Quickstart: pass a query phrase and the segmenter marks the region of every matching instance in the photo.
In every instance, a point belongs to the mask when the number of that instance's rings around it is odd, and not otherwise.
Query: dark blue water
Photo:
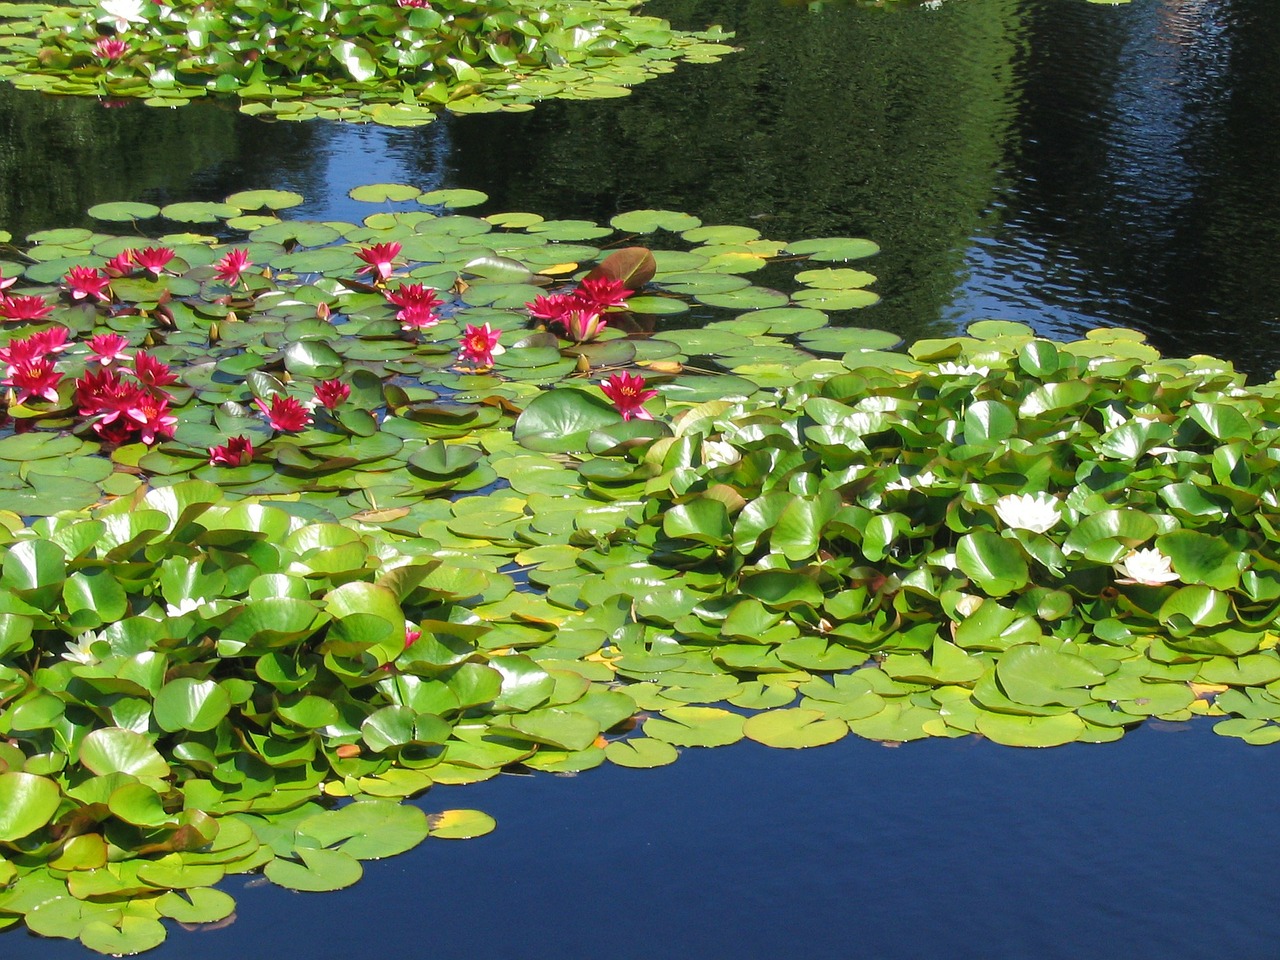
[[[818,750],[778,751],[746,743],[714,750],[686,750],[676,765],[648,772],[606,767],[574,777],[508,777],[463,788],[438,788],[421,801],[427,810],[476,805],[498,817],[497,832],[474,841],[432,841],[393,860],[366,864],[365,880],[345,892],[303,895],[233,877],[225,886],[239,901],[238,920],[223,931],[174,934],[154,956],[202,960],[304,956],[310,960],[382,960],[388,956],[473,960],[649,960],[653,958],[861,960],[1138,960],[1207,955],[1263,959],[1280,955],[1280,917],[1274,907],[1274,851],[1280,843],[1275,752],[1218,738],[1206,724],[1151,725],[1115,744],[1024,751],[975,741],[920,742],[893,749],[851,738]],[[0,937],[5,958],[51,960],[84,956],[79,944],[40,940],[21,933]]]
[[[640,206],[685,209],[711,222],[749,223],[778,238],[859,234],[879,240],[880,306],[839,319],[916,337],[945,335],[982,316],[1025,320],[1047,334],[1072,337],[1100,324],[1137,327],[1169,352],[1225,355],[1258,378],[1280,367],[1280,20],[1274,0],[1141,0],[1116,8],[1072,0],[947,0],[939,10],[781,5],[774,0],[663,0],[652,9],[691,27],[718,20],[737,30],[745,52],[716,65],[684,68],[620,101],[545,104],[529,115],[457,117],[417,131],[259,123],[219,107],[102,111],[88,102],[48,101],[0,87],[0,225],[16,232],[80,223],[86,206],[107,199],[212,199],[246,187],[288,187],[308,195],[307,216],[357,219],[372,209],[345,199],[350,186],[380,180],[485,189],[495,209],[597,219]],[[468,842],[439,841],[367,869],[363,883],[341,894],[305,895],[232,881],[239,919],[224,931],[174,934],[157,958],[457,958],[489,960],[840,958],[844,960],[1055,960],[1280,957],[1273,852],[1280,848],[1275,749],[1247,747],[1197,725],[1151,725],[1112,745],[1017,751],[974,740],[914,743],[893,749],[851,738],[817,751],[773,751],[753,745],[687,753],[672,767],[646,772],[607,767],[570,778],[541,775],[432,792],[425,808],[480,807],[499,818],[495,835]],[[0,957],[39,960],[85,956],[79,946],[12,933],[0,936]]]

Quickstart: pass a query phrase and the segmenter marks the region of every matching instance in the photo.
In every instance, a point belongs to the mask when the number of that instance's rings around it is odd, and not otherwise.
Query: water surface
[[[688,210],[710,223],[748,223],[781,240],[820,235],[869,235],[885,248],[871,263],[883,303],[838,319],[911,337],[946,335],[981,317],[1016,318],[1062,338],[1105,324],[1143,329],[1167,352],[1223,355],[1259,377],[1280,367],[1280,58],[1274,0],[1142,0],[1117,8],[1070,0],[950,0],[934,10],[736,0],[664,0],[649,9],[693,28],[717,21],[737,30],[744,53],[649,82],[625,100],[544,104],[531,114],[450,118],[418,130],[260,123],[215,103],[165,111],[42,98],[0,85],[0,225],[16,233],[82,223],[85,207],[109,199],[216,199],[241,188],[282,187],[307,195],[306,216],[355,219],[371,210],[345,197],[351,186],[377,180],[486,190],[493,208],[596,220],[642,206]],[[908,744],[895,749],[856,740],[796,754],[749,745],[690,752],[663,771],[600,769],[575,777],[511,778],[427,795],[424,807],[479,806],[499,818],[495,835],[467,843],[429,842],[412,854],[369,867],[363,883],[344,893],[312,896],[233,883],[240,919],[225,931],[174,935],[156,957],[465,958],[884,958],[1164,958],[1198,953],[1257,958],[1280,955],[1267,856],[1277,845],[1275,752],[1215,737],[1207,725],[1150,726],[1114,745],[1016,751],[973,740]],[[85,955],[80,947],[12,933],[0,937],[5,958],[42,960]]]

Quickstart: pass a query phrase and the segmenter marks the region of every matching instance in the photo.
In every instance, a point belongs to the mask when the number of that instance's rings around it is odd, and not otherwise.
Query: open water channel
[[[600,220],[640,206],[687,210],[709,223],[747,223],[780,240],[832,235],[870,236],[884,251],[870,262],[883,302],[842,320],[914,337],[948,335],[975,318],[1021,319],[1049,336],[1073,337],[1094,326],[1133,326],[1170,354],[1213,353],[1264,379],[1280,365],[1280,19],[1273,0],[1137,0],[1123,7],[1068,0],[948,0],[934,9],[752,0],[663,0],[647,9],[687,28],[722,22],[745,49],[717,65],[686,66],[618,101],[543,104],[530,114],[460,117],[411,130],[263,123],[210,103],[169,111],[40,98],[0,85],[0,226],[15,234],[80,223],[96,201],[218,199],[241,188],[293,188],[311,199],[296,215],[349,219],[366,213],[345,198],[350,186],[377,181],[483,189],[497,209]],[[851,737],[815,751],[774,751],[752,744],[687,752],[674,766],[644,772],[607,767],[574,777],[513,777],[427,794],[424,807],[475,806],[498,817],[498,831],[474,842],[431,842],[397,859],[368,864],[364,881],[341,894],[301,895],[235,880],[238,920],[220,931],[173,935],[152,957],[168,958],[614,958],[899,960],[1280,957],[1280,914],[1273,905],[1280,826],[1276,751],[1214,736],[1208,724],[1150,724],[1115,744],[1020,751],[973,740],[913,743],[893,749]],[[36,960],[89,956],[79,945],[16,933],[0,936],[0,957]]]

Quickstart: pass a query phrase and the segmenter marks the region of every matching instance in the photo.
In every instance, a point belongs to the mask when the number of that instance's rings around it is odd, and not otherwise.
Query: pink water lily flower
[[[154,392],[177,381],[178,377],[172,372],[170,367],[157,359],[152,355],[144,351],[139,351],[134,358],[134,374],[139,381]]]
[[[154,277],[158,278],[166,266],[175,256],[174,250],[167,247],[148,247],[142,250],[132,250],[132,259],[135,264],[151,273]]]
[[[216,278],[232,285],[242,281],[242,274],[254,263],[249,259],[247,249],[232,249],[215,263]]]
[[[635,291],[628,289],[622,281],[603,277],[592,279],[583,279],[574,295],[581,300],[593,304],[601,311],[614,307],[624,306],[627,298],[633,295]]]
[[[242,435],[229,438],[226,444],[209,448],[210,458],[208,463],[212,466],[228,466],[235,467],[244,466],[251,462],[254,454],[254,449],[252,443],[248,437]]]
[[[134,382],[123,380],[114,370],[102,369],[97,374],[87,369],[83,376],[75,381],[74,404],[82,417],[101,417],[94,425],[94,430],[103,436],[103,430],[121,424],[127,437],[130,430],[129,422],[143,416],[140,406],[146,392]]]
[[[402,283],[393,291],[387,290],[383,293],[387,301],[401,308],[396,314],[396,318],[401,321],[402,328],[409,331],[428,328],[437,324],[440,319],[434,309],[445,302],[437,298],[435,289],[414,283],[407,284]]]
[[[427,329],[436,325],[440,322],[440,318],[430,307],[420,304],[412,304],[405,307],[396,314],[401,323],[402,330],[413,331]]]
[[[272,393],[269,405],[260,398],[255,399],[255,403],[267,417],[271,427],[275,430],[283,432],[299,432],[312,423],[311,414],[303,404],[294,397]]]
[[[22,405],[32,398],[40,398],[54,403],[59,399],[58,388],[63,375],[55,370],[52,361],[47,358],[38,358],[18,365],[12,368],[8,377],[0,383],[13,388],[15,395],[15,404]]]
[[[625,421],[634,417],[638,419],[651,420],[652,416],[643,406],[644,402],[657,396],[657,391],[653,389],[645,389],[645,379],[640,375],[623,372],[611,375],[609,379],[601,384],[601,388],[606,397],[611,400]]]
[[[0,292],[4,291],[16,283],[17,277],[10,277],[6,278],[4,275],[3,270],[0,270]]]
[[[560,321],[568,338],[577,343],[585,343],[595,340],[607,326],[607,321],[596,306],[579,302],[564,314]]]
[[[116,333],[106,333],[92,336],[87,343],[92,355],[88,358],[90,362],[96,362],[105,367],[116,361],[126,361],[131,358],[123,351],[130,345],[126,337]]]
[[[357,274],[369,273],[375,275],[375,282],[385,282],[392,274],[394,263],[401,250],[401,245],[397,242],[390,242],[377,244],[359,249],[355,255],[367,264],[357,270]]]
[[[169,398],[144,393],[138,403],[129,413],[142,442],[149,446],[154,445],[161,437],[172,438],[177,420],[169,411]]]
[[[73,300],[92,298],[103,301],[110,300],[109,286],[111,278],[95,269],[81,266],[71,268],[64,277],[63,281]]]
[[[46,355],[54,355],[65,351],[70,345],[68,341],[69,330],[65,327],[59,325],[47,328],[32,335],[28,338],[34,345]]]
[[[491,329],[488,322],[480,326],[468,325],[460,339],[461,345],[459,359],[481,367],[489,367],[493,365],[495,353],[505,352],[498,342],[502,332],[500,329]]]
[[[564,315],[579,302],[571,295],[561,294],[552,294],[537,297],[532,301],[524,304],[531,317],[550,323],[560,323]]]
[[[134,257],[135,251],[131,249],[125,249],[115,256],[106,261],[102,268],[109,277],[121,277],[130,275],[134,268]]]
[[[67,328],[56,325],[21,339],[16,339],[0,348],[0,359],[6,363],[10,374],[16,369],[36,360],[50,358],[67,348]]]
[[[7,366],[7,373],[12,374],[15,369],[45,356],[45,352],[31,337],[14,340],[0,348],[0,360],[4,361]]]
[[[54,306],[46,301],[43,296],[0,296],[0,318],[12,321],[24,321],[33,322],[45,319],[52,313]]]
[[[419,283],[402,283],[394,290],[386,290],[383,294],[387,301],[401,307],[416,305],[431,309],[441,305],[445,302],[435,296],[436,290]]]
[[[113,62],[120,59],[129,52],[129,45],[124,41],[115,37],[102,37],[93,46],[94,55],[100,59],[109,62]]]
[[[317,383],[314,388],[315,396],[321,405],[330,410],[336,409],[350,397],[351,387],[336,379],[331,379]]]

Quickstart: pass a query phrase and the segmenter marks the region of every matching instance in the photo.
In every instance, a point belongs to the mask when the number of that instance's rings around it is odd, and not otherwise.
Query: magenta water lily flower
[[[645,389],[645,379],[640,375],[623,372],[614,374],[601,384],[602,390],[607,398],[611,400],[625,421],[635,417],[636,419],[651,420],[652,416],[643,406],[644,402],[657,396],[656,389]]]
[[[401,308],[395,316],[401,323],[403,329],[411,331],[428,328],[437,324],[440,318],[435,312],[435,308],[442,305],[444,301],[436,297],[436,289],[413,283],[407,284],[402,283],[393,291],[384,291],[384,296],[389,302]]]
[[[52,361],[46,357],[42,357],[21,363],[11,369],[8,377],[0,383],[13,389],[15,395],[14,402],[19,405],[23,405],[33,398],[40,398],[54,403],[59,399],[58,388],[63,375],[56,371]]]
[[[102,37],[93,46],[94,55],[100,59],[109,62],[113,62],[122,58],[129,52],[129,46],[127,42],[115,37]]]
[[[532,301],[524,304],[530,316],[548,323],[559,323],[563,317],[578,302],[571,295],[561,294],[552,294],[537,297]]]
[[[36,359],[44,357],[45,353],[43,349],[38,347],[32,342],[32,338],[25,338],[12,341],[8,344],[0,348],[0,360],[4,361],[7,367],[7,373],[12,374],[15,369]]]
[[[626,298],[634,294],[620,281],[606,278],[584,279],[572,293],[540,296],[525,305],[531,317],[544,321],[548,326],[561,325],[566,337],[578,343],[595,340],[608,325],[603,315],[606,310],[624,305]]]
[[[114,370],[103,369],[96,373],[87,369],[83,376],[75,381],[74,403],[81,416],[101,418],[94,425],[95,431],[102,435],[104,430],[119,424],[123,430],[126,439],[130,432],[129,422],[143,416],[139,407],[146,392],[135,382],[123,380]]]
[[[129,345],[129,341],[124,336],[114,333],[94,335],[87,343],[91,353],[89,361],[98,363],[104,368],[117,361],[126,361],[130,359],[124,351]]]
[[[52,313],[54,306],[46,301],[43,296],[0,296],[0,318],[11,321],[22,321],[33,322],[45,319]]]
[[[460,350],[459,359],[479,367],[489,367],[493,365],[495,353],[505,352],[498,342],[502,332],[500,329],[491,329],[488,322],[480,326],[468,325],[460,339]]]
[[[170,367],[157,359],[152,355],[144,351],[139,351],[134,358],[134,374],[139,381],[154,392],[177,381],[178,377],[172,372]]]
[[[611,308],[624,306],[627,298],[633,295],[635,291],[626,288],[622,281],[603,277],[594,279],[583,279],[574,295],[579,299],[592,304],[602,311]]]
[[[244,466],[251,462],[254,454],[254,447],[248,437],[242,435],[229,438],[225,445],[214,446],[209,448],[210,458],[208,463],[212,466],[226,466],[235,467]]]
[[[254,264],[249,258],[247,249],[233,249],[224,255],[215,265],[217,279],[221,280],[232,286],[243,281],[243,273]]]
[[[580,303],[564,314],[560,321],[568,338],[577,343],[585,343],[595,340],[607,326],[607,321],[595,305]]]
[[[350,397],[351,387],[337,379],[331,379],[317,383],[314,388],[315,396],[318,402],[327,409],[332,410],[336,409]]]
[[[260,398],[255,399],[255,403],[266,416],[272,429],[282,432],[299,432],[312,423],[311,414],[303,404],[294,397],[272,393],[269,405]]]
[[[356,254],[358,258],[365,262],[365,266],[358,269],[357,274],[369,273],[375,275],[375,282],[385,282],[392,274],[395,261],[401,250],[401,245],[397,242],[390,242],[377,244],[359,249]]]
[[[174,250],[167,247],[149,247],[142,250],[131,250],[133,263],[151,273],[158,278],[166,266],[175,256]]]
[[[442,305],[444,301],[436,297],[436,289],[415,283],[402,283],[394,290],[386,290],[383,295],[387,301],[400,307],[419,306],[431,309]]]
[[[7,373],[12,374],[16,369],[41,359],[51,359],[67,347],[67,328],[56,325],[21,339],[15,339],[0,349],[0,357],[7,365]]]
[[[405,307],[396,314],[401,323],[402,330],[413,331],[427,329],[436,325],[440,322],[440,318],[431,308],[420,304],[412,304]]]
[[[91,298],[102,301],[110,300],[109,286],[111,278],[93,268],[78,266],[70,269],[63,279],[65,285],[73,300],[81,300]]]
[[[67,328],[59,325],[50,327],[32,335],[29,339],[46,355],[54,355],[64,351],[71,345],[68,341],[69,332]]]
[[[161,437],[172,438],[177,419],[169,411],[169,398],[144,392],[138,403],[129,413],[142,442],[149,446],[154,445]]]
[[[135,250],[127,249],[106,261],[103,267],[104,272],[110,277],[121,277],[130,275],[134,269],[134,259]]]

